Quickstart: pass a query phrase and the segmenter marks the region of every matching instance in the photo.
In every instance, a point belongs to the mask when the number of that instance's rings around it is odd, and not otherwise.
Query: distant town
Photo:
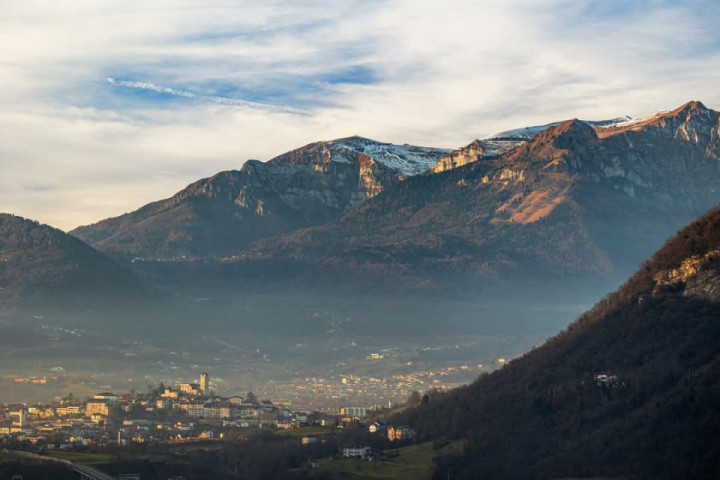
[[[0,410],[0,443],[17,440],[40,446],[61,449],[71,449],[77,446],[83,447],[137,444],[152,442],[178,443],[236,437],[244,432],[287,429],[311,426],[336,427],[366,418],[371,412],[382,409],[380,405],[366,406],[350,405],[341,407],[334,412],[298,411],[286,402],[275,402],[259,397],[252,392],[224,397],[213,394],[212,381],[209,373],[202,373],[197,382],[185,382],[170,386],[161,385],[145,393],[125,393],[99,392],[90,398],[82,399],[69,396],[48,404],[17,404],[3,405]],[[349,390],[381,390],[381,380],[349,376],[343,378],[339,385],[334,387],[319,379],[313,379],[314,393],[331,395]],[[397,380],[411,386],[434,386],[432,381],[426,383],[422,378],[400,376]],[[411,432],[398,428],[390,428],[388,435],[390,440],[406,438]],[[387,426],[373,422],[369,427],[371,432],[386,431]],[[46,382],[41,377],[17,380],[38,383]],[[420,395],[417,390],[409,396]]]
[[[496,369],[527,347],[518,339],[472,337],[443,339],[427,344],[387,344],[375,349],[342,335],[338,337],[320,337],[295,344],[267,349],[241,345],[238,341],[201,337],[196,345],[161,344],[136,338],[114,339],[97,348],[97,357],[91,364],[66,355],[29,362],[11,356],[0,367],[0,403],[28,403],[58,400],[71,392],[81,399],[102,391],[130,391],[145,392],[150,385],[175,385],[186,382],[199,382],[199,372],[213,372],[211,388],[214,394],[227,397],[252,390],[259,396],[300,409],[337,413],[347,403],[369,407],[404,401],[413,390],[426,391],[433,388],[444,390],[472,382],[481,374]],[[63,349],[83,349],[83,341],[98,334],[78,328],[42,325],[41,340]],[[331,349],[334,345],[342,346],[343,355]]]

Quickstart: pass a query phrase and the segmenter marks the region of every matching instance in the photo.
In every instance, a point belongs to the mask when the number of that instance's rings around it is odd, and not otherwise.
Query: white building
[[[367,408],[363,407],[342,407],[341,410],[341,415],[359,419],[364,418],[367,414]]]
[[[118,397],[116,394],[109,392],[103,392],[95,395],[94,396],[94,400],[99,400],[107,402],[109,404],[117,404],[118,402]]]
[[[370,425],[369,425],[368,429],[370,433],[376,433],[384,431],[386,429],[386,425],[383,423],[375,422]]]
[[[370,455],[371,449],[368,445],[367,447],[347,447],[343,448],[343,458],[365,458]]]

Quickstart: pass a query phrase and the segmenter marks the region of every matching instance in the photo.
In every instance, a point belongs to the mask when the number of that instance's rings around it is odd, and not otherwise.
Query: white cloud
[[[0,167],[0,210],[28,216],[66,229],[137,208],[147,202],[169,196],[192,181],[224,169],[239,168],[246,158],[266,159],[311,141],[360,134],[386,141],[455,147],[496,131],[572,117],[605,118],[675,107],[692,98],[720,108],[720,35],[717,31],[720,9],[715,2],[574,2],[560,0],[492,2],[488,1],[288,2],[226,2],[214,5],[196,1],[9,2],[0,21]]]

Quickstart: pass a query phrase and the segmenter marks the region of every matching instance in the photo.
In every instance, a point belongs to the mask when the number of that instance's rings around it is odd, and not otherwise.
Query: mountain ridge
[[[621,130],[612,135],[598,136],[598,128],[576,119],[556,124],[499,157],[472,163],[434,175],[414,177],[366,202],[330,224],[306,229],[249,246],[247,256],[293,257],[340,265],[342,261],[372,265],[391,262],[409,265],[472,270],[480,274],[531,261],[533,268],[546,271],[599,273],[632,269],[650,253],[645,243],[659,248],[657,242],[719,202],[716,186],[720,173],[716,159],[720,151],[717,141],[717,112],[689,103],[665,116],[648,130]],[[447,257],[450,244],[459,253],[453,258]]]
[[[241,170],[229,171],[195,182],[170,199],[150,204],[135,212],[70,232],[117,258],[168,259],[182,261],[208,259],[224,262],[257,260],[317,264],[346,273],[352,270],[411,277],[416,284],[456,273],[481,278],[541,277],[547,271],[550,275],[626,275],[671,233],[719,202],[716,182],[720,177],[717,161],[720,150],[718,113],[693,100],[674,110],[634,123],[630,120],[591,122],[574,119],[552,123],[527,140],[476,140],[464,148],[452,151],[388,144],[357,136],[325,142],[315,142],[264,162],[248,161]]]
[[[220,256],[247,242],[326,222],[357,206],[386,188],[403,180],[405,176],[419,173],[430,168],[448,150],[383,143],[357,136],[325,142],[316,142],[280,155],[266,162],[248,160],[240,170],[225,171],[195,182],[168,199],[156,201],[130,213],[74,229],[70,233],[107,252],[128,258],[137,256],[162,258]]]

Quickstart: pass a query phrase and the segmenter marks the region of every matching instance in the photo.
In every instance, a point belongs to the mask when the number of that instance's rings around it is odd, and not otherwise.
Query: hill
[[[113,298],[117,301],[125,301],[132,297],[136,300],[144,295],[142,286],[130,271],[119,266],[111,260],[76,238],[54,228],[10,214],[0,214],[0,308],[5,309],[30,305],[80,306],[94,304]]]
[[[433,399],[396,420],[413,424],[423,438],[466,438],[469,443],[464,456],[437,465],[436,478],[718,478],[720,451],[720,409],[720,209],[714,209],[673,237],[618,290],[605,298],[563,332],[510,364],[470,385]]]

